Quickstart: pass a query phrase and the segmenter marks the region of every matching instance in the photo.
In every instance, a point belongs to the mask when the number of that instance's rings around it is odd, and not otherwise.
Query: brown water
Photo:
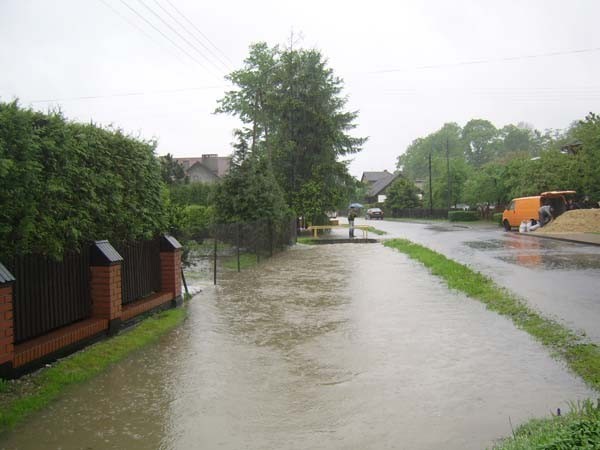
[[[475,301],[451,292],[421,267],[401,254],[377,244],[351,244],[316,247],[300,246],[267,261],[254,270],[226,274],[218,288],[208,288],[189,303],[190,315],[184,326],[90,382],[72,389],[60,400],[0,441],[0,448],[173,449],[481,449],[511,432],[510,422],[515,426],[531,417],[547,415],[558,407],[567,410],[567,401],[597,396],[528,336]]]

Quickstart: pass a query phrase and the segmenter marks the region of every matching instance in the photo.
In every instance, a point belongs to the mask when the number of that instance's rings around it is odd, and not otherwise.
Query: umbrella
[[[351,203],[349,206],[349,208],[363,208],[363,205],[359,203]]]

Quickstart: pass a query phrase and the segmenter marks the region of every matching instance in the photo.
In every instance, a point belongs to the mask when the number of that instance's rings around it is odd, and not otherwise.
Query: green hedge
[[[170,187],[171,202],[180,205],[201,205],[206,206],[212,204],[216,189],[216,184],[198,183],[191,183],[187,184],[175,184]]]
[[[475,221],[479,220],[479,216],[478,212],[474,211],[448,211],[448,220],[456,222],[457,221]]]
[[[503,213],[499,212],[500,213],[494,213],[492,216],[492,220],[500,225],[502,225],[502,219]]]
[[[75,249],[92,240],[108,239],[114,242],[147,237],[165,229],[164,196],[159,163],[154,154],[154,143],[136,140],[117,129],[105,129],[94,125],[68,122],[60,112],[43,113],[21,108],[16,102],[0,104],[0,222],[0,260],[19,254],[40,253],[60,258],[64,251]]]

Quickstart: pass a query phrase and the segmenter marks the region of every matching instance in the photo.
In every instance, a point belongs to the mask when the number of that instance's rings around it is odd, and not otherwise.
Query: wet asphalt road
[[[446,222],[430,224],[393,221],[368,221],[356,220],[356,225],[367,224],[387,232],[382,238],[400,237],[424,245],[489,276],[500,285],[514,292],[547,317],[555,319],[574,331],[583,333],[592,341],[600,344],[600,247],[539,238],[515,232],[508,233],[493,225],[469,224],[452,225]]]

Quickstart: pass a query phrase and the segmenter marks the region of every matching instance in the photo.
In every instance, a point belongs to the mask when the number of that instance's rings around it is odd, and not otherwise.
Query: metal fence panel
[[[29,255],[16,257],[7,266],[16,279],[14,286],[14,308],[15,342],[19,343],[44,334],[52,330],[89,317],[91,313],[90,278],[89,269],[89,249],[87,248],[78,253],[69,253],[65,254],[62,261],[57,261],[45,256],[35,255]]]
[[[286,218],[278,221],[264,219],[251,222],[245,222],[226,224],[215,224],[204,233],[205,238],[196,241],[189,253],[184,252],[185,258],[184,265],[194,265],[194,271],[197,275],[202,273],[202,279],[211,280],[216,284],[218,277],[217,271],[224,270],[240,270],[240,258],[254,258],[258,262],[271,256],[296,242],[297,223],[295,218]]]
[[[157,292],[161,291],[160,247],[160,243],[159,239],[141,241],[125,243],[115,247],[124,260],[122,266],[122,304],[128,304]]]
[[[423,218],[444,219],[448,219],[448,209],[434,209],[430,210],[429,208],[412,208],[408,209],[391,209],[391,216],[397,218]]]

